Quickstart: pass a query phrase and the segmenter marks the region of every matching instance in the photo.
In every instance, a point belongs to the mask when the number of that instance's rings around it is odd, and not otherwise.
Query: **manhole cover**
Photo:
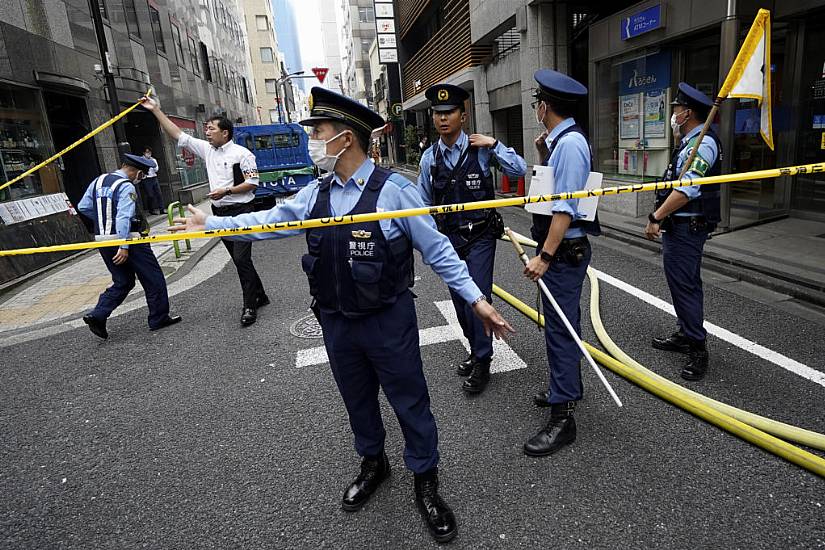
[[[291,325],[290,330],[291,334],[299,338],[314,339],[318,339],[322,338],[322,330],[313,313],[297,320]]]

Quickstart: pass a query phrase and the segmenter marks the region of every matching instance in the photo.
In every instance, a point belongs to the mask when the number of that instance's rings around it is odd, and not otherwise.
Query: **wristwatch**
[[[471,303],[471,307],[474,307],[479,303],[483,301],[486,301],[486,298],[484,294],[481,295],[480,295]]]
[[[654,213],[652,212],[648,214],[648,219],[651,224],[660,225],[661,221],[656,219]]]
[[[225,193],[226,195],[230,195],[234,192],[232,192],[232,188],[229,186],[228,185],[225,189]]]
[[[554,257],[554,254],[551,254],[541,249],[540,258],[545,263],[549,264],[553,261]]]

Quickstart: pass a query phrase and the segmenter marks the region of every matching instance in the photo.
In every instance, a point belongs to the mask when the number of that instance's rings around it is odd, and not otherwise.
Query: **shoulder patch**
[[[130,192],[128,195],[131,200],[135,202],[137,201],[137,194],[134,192]]]
[[[387,181],[391,182],[401,189],[408,187],[413,185],[412,182],[405,177],[400,174],[393,172],[389,177]]]

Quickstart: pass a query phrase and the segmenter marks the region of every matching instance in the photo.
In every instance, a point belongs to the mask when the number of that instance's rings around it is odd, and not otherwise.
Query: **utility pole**
[[[119,114],[121,110],[117,94],[114,76],[109,67],[108,48],[106,41],[104,28],[98,0],[88,0],[102,63],[103,76],[109,99],[111,115],[113,117]],[[127,140],[122,120],[120,120],[113,125],[119,156],[120,158],[125,153],[129,153],[131,148]]]

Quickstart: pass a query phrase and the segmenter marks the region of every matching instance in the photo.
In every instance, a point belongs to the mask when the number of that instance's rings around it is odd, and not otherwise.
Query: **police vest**
[[[412,286],[414,282],[412,244],[404,234],[391,240],[385,239],[379,220],[346,225],[308,229],[306,233],[308,252],[302,258],[302,266],[309,280],[310,292],[319,308],[326,313],[339,312],[349,318],[364,317],[394,303],[399,295]],[[376,212],[377,198],[392,172],[376,166],[356,205],[347,215],[352,215]],[[320,183],[316,201],[309,218],[331,218],[330,195],[332,180],[331,174]]]
[[[126,183],[130,183],[128,179],[118,174],[111,173],[99,176],[94,184],[94,198],[93,202],[95,209],[95,234],[99,236],[108,236],[117,234],[116,220],[119,203],[119,192],[120,186]],[[130,232],[143,235],[148,234],[149,230],[148,222],[144,217],[137,193],[135,189],[135,212],[130,221]]]
[[[532,217],[533,224],[531,228],[531,235],[541,246],[545,241],[549,232],[552,219],[552,215],[537,214],[533,214]],[[576,220],[571,221],[569,228],[581,228],[588,234],[596,236],[601,234],[601,230],[598,218],[598,213],[594,221]],[[581,134],[587,142],[587,137],[583,130],[577,124],[563,130],[551,143],[548,149],[548,153],[542,164],[546,166],[549,165],[549,160],[557,145],[560,139],[567,134],[573,132]],[[592,170],[593,160],[591,151],[590,163],[588,167],[588,172]]]
[[[433,205],[454,204],[494,199],[495,195],[492,174],[485,176],[478,159],[478,147],[468,146],[459,159],[458,164],[452,169],[448,168],[444,157],[437,143],[432,146],[433,160],[431,167],[430,174],[433,193]],[[438,228],[447,235],[457,232],[462,226],[487,220],[494,213],[494,209],[484,209],[449,214],[437,215]]]
[[[712,230],[721,219],[721,184],[710,184],[701,186],[701,195],[697,199],[691,200],[685,205],[671,214],[682,213],[689,213],[703,216]],[[670,181],[678,178],[679,174],[676,170],[680,154],[691,146],[697,140],[694,138],[685,142],[675,149],[670,162],[663,175],[663,181]],[[709,129],[705,137],[713,139],[716,144],[718,153],[715,161],[704,176],[715,176],[721,174],[722,156],[721,142],[715,133]],[[670,194],[672,189],[656,191],[655,209],[659,208]]]

